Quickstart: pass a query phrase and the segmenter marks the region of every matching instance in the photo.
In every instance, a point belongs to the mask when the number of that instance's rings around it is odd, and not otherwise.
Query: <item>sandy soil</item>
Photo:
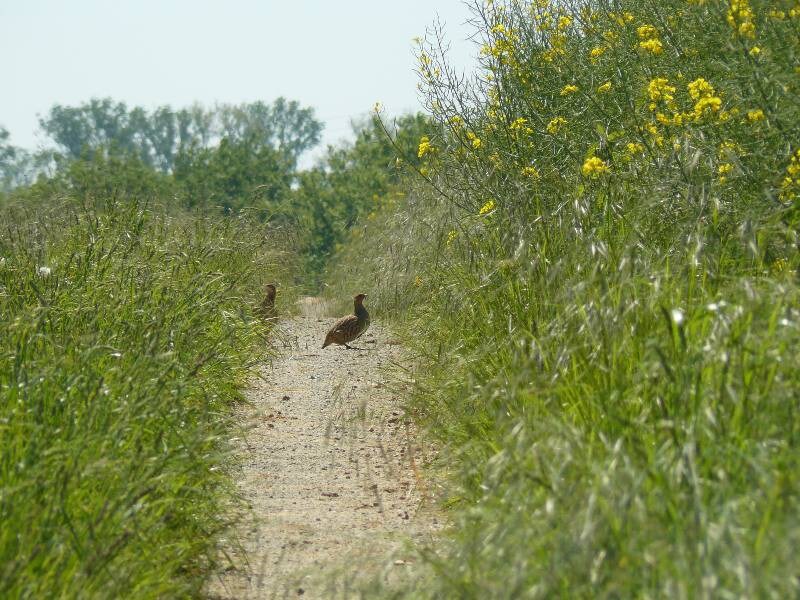
[[[439,527],[420,469],[431,453],[419,445],[400,407],[403,390],[390,387],[386,370],[407,365],[401,349],[376,322],[355,344],[365,350],[350,350],[336,346],[320,349],[324,336],[333,321],[320,300],[309,298],[301,300],[301,315],[280,323],[276,337],[283,353],[270,366],[266,366],[247,394],[252,406],[242,413],[243,422],[250,424],[240,443],[243,464],[237,476],[240,489],[253,511],[239,533],[243,548],[227,551],[245,568],[225,570],[211,583],[211,598],[337,598],[370,597],[379,593],[364,586],[371,582],[390,587],[407,577],[414,577],[417,568],[409,544],[428,542]]]

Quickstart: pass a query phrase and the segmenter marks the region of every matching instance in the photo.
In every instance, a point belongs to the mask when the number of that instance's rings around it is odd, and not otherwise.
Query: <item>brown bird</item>
[[[348,315],[337,320],[336,322],[327,334],[322,349],[333,343],[343,345],[348,349],[360,349],[347,345],[351,342],[359,337],[366,331],[370,324],[370,318],[366,309],[363,305],[363,300],[368,296],[362,293],[354,296],[354,314]]]
[[[276,317],[275,301],[276,295],[276,286],[273,284],[267,284],[265,287],[265,296],[257,310],[258,315],[262,318],[269,319]]]

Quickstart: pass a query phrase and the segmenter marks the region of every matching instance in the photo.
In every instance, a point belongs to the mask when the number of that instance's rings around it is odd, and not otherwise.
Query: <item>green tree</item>
[[[355,127],[356,139],[351,145],[328,148],[327,154],[317,167],[300,174],[296,194],[296,204],[307,232],[308,251],[313,268],[320,271],[337,244],[345,238],[349,229],[383,202],[389,201],[390,192],[397,190],[406,166],[418,167],[417,150],[420,138],[431,130],[430,120],[422,114],[411,114],[400,117],[388,131],[381,122],[375,118]]]
[[[60,153],[70,159],[78,159],[86,149],[92,151],[103,148],[106,153],[132,155],[137,157],[145,164],[164,172],[174,169],[176,156],[182,148],[194,147],[207,148],[224,138],[237,143],[247,140],[250,145],[269,147],[284,153],[296,164],[298,157],[319,142],[322,125],[314,116],[314,109],[301,107],[298,102],[279,98],[271,104],[261,102],[217,105],[212,109],[207,109],[198,104],[176,111],[167,105],[148,111],[141,107],[128,108],[125,103],[106,98],[93,100],[75,107],[56,105],[40,121],[41,128],[56,144]]]
[[[186,148],[194,144],[203,147],[210,146],[215,136],[215,112],[202,106],[201,104],[195,103],[189,107],[178,110],[175,114],[177,128],[178,144],[179,148]]]
[[[51,108],[47,116],[39,119],[40,126],[53,140],[66,155],[72,158],[79,158],[86,148],[93,149],[114,145],[121,150],[134,150],[134,133],[126,103],[112,101],[109,97],[104,99],[91,99],[88,103],[75,107],[56,105]]]
[[[59,168],[52,176],[45,176],[39,161],[44,160],[45,155],[33,155],[30,159],[31,168],[41,174],[35,183],[28,185],[20,185],[10,192],[10,196],[26,203],[42,204],[43,200],[65,197],[77,198],[91,205],[96,203],[103,205],[112,200],[119,200],[144,203],[156,199],[160,201],[176,197],[177,189],[170,175],[158,172],[135,156],[116,154],[109,154],[102,149],[87,151],[77,160],[62,160]]]
[[[0,126],[0,190],[6,191],[24,183],[28,183],[32,176],[33,157],[25,150],[15,146],[10,143],[10,133],[4,128]]]
[[[294,177],[294,165],[292,159],[285,153],[260,143],[251,137],[240,141],[234,141],[224,138],[216,148],[195,147],[186,149],[177,155],[174,173],[175,181],[182,191],[187,207],[218,206],[227,212],[250,206],[270,209],[276,212],[287,197]]]
[[[262,145],[273,147],[286,153],[296,162],[301,154],[319,143],[323,125],[315,119],[313,108],[302,108],[297,101],[288,101],[281,96],[270,105],[260,101],[248,104],[220,105],[218,109],[220,124],[220,135],[232,141],[241,141],[247,138],[253,138]]]

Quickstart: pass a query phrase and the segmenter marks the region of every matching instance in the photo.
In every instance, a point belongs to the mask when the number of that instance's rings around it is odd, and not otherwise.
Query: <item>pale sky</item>
[[[443,22],[452,47],[451,62],[460,69],[471,70],[476,49],[467,38],[473,31],[466,23],[471,11],[461,0],[329,0],[218,0],[0,0],[0,54],[3,58],[0,74],[0,124],[10,130],[12,143],[32,150],[45,141],[36,137],[37,114],[45,114],[53,104],[76,105],[94,97],[107,97],[148,108],[168,104],[176,108],[194,103],[268,101],[283,96],[315,108],[317,116],[326,124],[323,145],[348,137],[350,118],[366,115],[376,101],[381,101],[390,115],[420,109],[417,96],[413,37],[423,35],[437,17]]]

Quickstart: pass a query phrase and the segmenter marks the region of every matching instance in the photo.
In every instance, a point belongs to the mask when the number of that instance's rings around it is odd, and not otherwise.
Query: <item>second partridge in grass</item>
[[[370,322],[370,318],[366,309],[363,305],[363,300],[368,296],[362,293],[354,296],[354,314],[348,315],[337,320],[336,322],[327,334],[322,349],[333,343],[343,345],[348,349],[357,349],[350,346],[348,344],[362,335],[368,329]]]
[[[276,295],[276,285],[272,284],[267,284],[265,287],[265,294],[264,298],[259,306],[257,311],[259,316],[264,319],[273,319],[276,315],[275,303]]]

